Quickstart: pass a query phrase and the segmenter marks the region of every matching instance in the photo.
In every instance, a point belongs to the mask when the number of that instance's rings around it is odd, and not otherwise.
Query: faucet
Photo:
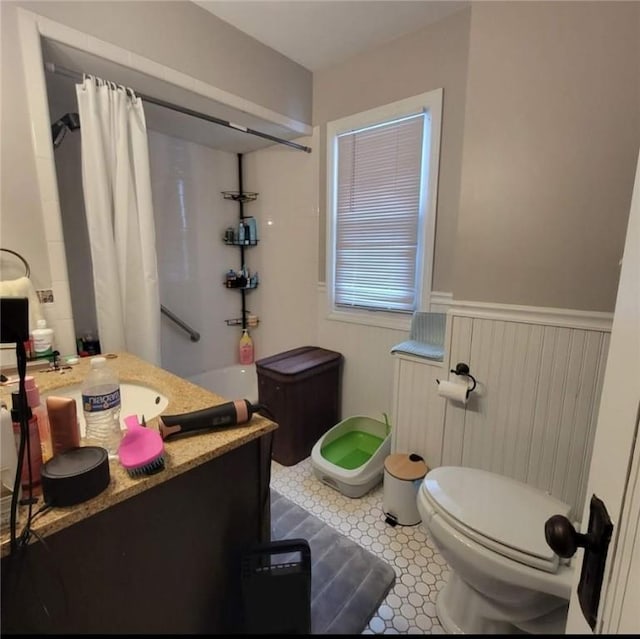
[[[63,371],[67,369],[71,369],[71,366],[60,366],[60,362],[59,360],[60,354],[58,350],[54,350],[52,354],[52,358],[50,361],[50,367],[44,372],[50,372]]]
[[[58,350],[54,350],[52,353],[52,358],[50,362],[51,363],[50,370],[51,368],[55,371],[58,371],[60,369],[59,358],[60,354]]]

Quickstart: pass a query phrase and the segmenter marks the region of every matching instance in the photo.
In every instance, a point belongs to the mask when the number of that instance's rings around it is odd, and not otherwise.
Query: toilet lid
[[[488,547],[514,559],[545,570],[556,571],[559,559],[546,542],[544,528],[546,520],[554,514],[567,515],[571,509],[569,505],[533,487],[501,475],[478,469],[459,467],[440,467],[429,472],[423,482],[423,486],[433,502],[449,515],[448,522],[464,532],[470,530],[474,539]]]

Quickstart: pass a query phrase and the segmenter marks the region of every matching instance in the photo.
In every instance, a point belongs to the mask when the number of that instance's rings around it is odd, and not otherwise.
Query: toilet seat
[[[421,491],[433,510],[447,523],[462,534],[488,549],[528,566],[552,573],[558,572],[559,558],[545,542],[544,525],[547,519],[555,514],[568,515],[570,509],[569,505],[533,487],[501,475],[478,469],[459,467],[441,467],[430,471],[422,482]]]

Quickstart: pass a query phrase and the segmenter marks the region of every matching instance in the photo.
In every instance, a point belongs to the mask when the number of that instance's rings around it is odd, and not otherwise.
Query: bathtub
[[[254,404],[258,402],[258,387],[256,367],[252,365],[237,365],[208,371],[188,378],[193,383],[203,387],[226,399],[232,400],[239,399],[246,399]]]

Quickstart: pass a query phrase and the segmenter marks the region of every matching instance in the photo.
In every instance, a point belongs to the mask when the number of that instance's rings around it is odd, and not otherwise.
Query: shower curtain
[[[146,124],[141,99],[136,97],[132,90],[92,76],[85,76],[83,83],[76,86],[81,127],[82,179],[91,252],[99,338],[103,352],[128,351],[156,365],[160,365],[160,306],[154,220],[152,202]]]

